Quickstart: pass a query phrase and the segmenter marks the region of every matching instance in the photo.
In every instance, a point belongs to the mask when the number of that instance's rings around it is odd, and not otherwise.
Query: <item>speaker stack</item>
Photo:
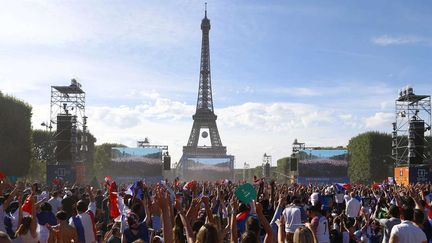
[[[72,116],[68,115],[58,115],[57,118],[57,130],[55,135],[56,147],[55,152],[56,160],[61,164],[70,163],[72,160],[71,142],[72,136]]]

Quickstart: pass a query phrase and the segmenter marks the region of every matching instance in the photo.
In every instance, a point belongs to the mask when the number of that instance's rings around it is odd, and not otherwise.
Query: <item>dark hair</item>
[[[414,211],[412,207],[407,206],[403,206],[403,219],[406,220],[413,221],[414,217]]]
[[[218,231],[215,225],[213,224],[207,223],[202,226],[197,234],[196,238],[196,242],[199,243],[219,243],[219,236]]]
[[[64,211],[58,211],[56,214],[56,218],[59,220],[66,221],[68,218],[68,216],[66,212]]]
[[[260,230],[260,226],[259,222],[256,218],[252,217],[249,217],[246,222],[246,229],[247,231],[251,231],[255,233],[257,235],[258,235]]]
[[[250,231],[246,231],[245,234],[244,232],[241,238],[241,243],[258,243],[259,241],[257,236],[255,232]]]
[[[81,200],[79,200],[76,207],[77,211],[81,213],[87,211],[88,207],[88,205],[85,201]]]
[[[182,223],[181,218],[179,214],[178,213],[175,217],[174,222],[173,233],[174,241],[175,243],[180,242],[186,242],[186,238],[184,234],[184,228]]]
[[[424,223],[425,219],[425,215],[423,210],[418,209],[414,209],[414,214],[413,218],[414,218],[413,220],[416,224],[420,226]]]
[[[400,213],[399,208],[395,205],[391,205],[389,208],[389,215],[392,217],[398,218],[400,217]]]
[[[46,202],[44,202],[41,206],[41,211],[46,211],[50,212],[52,211],[52,207],[50,203]]]
[[[19,237],[18,236],[27,234],[27,233],[30,229],[31,221],[32,223],[32,218],[28,216],[27,217],[23,217],[20,226],[19,224],[17,231],[16,229],[15,237]]]

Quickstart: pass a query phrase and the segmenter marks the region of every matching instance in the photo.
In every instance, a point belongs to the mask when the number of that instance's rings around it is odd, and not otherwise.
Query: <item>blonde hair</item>
[[[293,237],[293,242],[296,243],[314,243],[314,239],[312,231],[308,228],[304,226],[301,226],[295,230]]]

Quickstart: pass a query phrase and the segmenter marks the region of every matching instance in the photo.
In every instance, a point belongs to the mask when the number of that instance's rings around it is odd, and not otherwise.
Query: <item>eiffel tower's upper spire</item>
[[[197,104],[196,110],[209,110],[213,113],[213,108],[212,91],[211,84],[210,61],[209,38],[209,33],[211,26],[210,21],[207,17],[207,2],[205,5],[205,15],[203,19],[201,24],[202,36],[201,59],[200,66],[200,73],[199,86]]]

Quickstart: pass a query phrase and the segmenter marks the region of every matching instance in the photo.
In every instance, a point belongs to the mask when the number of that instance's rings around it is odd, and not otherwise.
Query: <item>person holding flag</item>
[[[31,243],[38,242],[37,225],[36,208],[35,204],[36,200],[36,196],[32,193],[28,198],[22,207],[19,207],[19,225],[17,230],[15,234],[15,238],[14,242]],[[23,216],[23,210],[30,210],[31,216]]]
[[[78,236],[78,243],[96,243],[96,230],[94,218],[94,213],[96,210],[96,206],[94,196],[90,187],[91,186],[87,186],[86,191],[89,196],[90,201],[89,205],[85,200],[79,200],[76,205],[77,215],[70,218],[70,225],[76,229]]]

